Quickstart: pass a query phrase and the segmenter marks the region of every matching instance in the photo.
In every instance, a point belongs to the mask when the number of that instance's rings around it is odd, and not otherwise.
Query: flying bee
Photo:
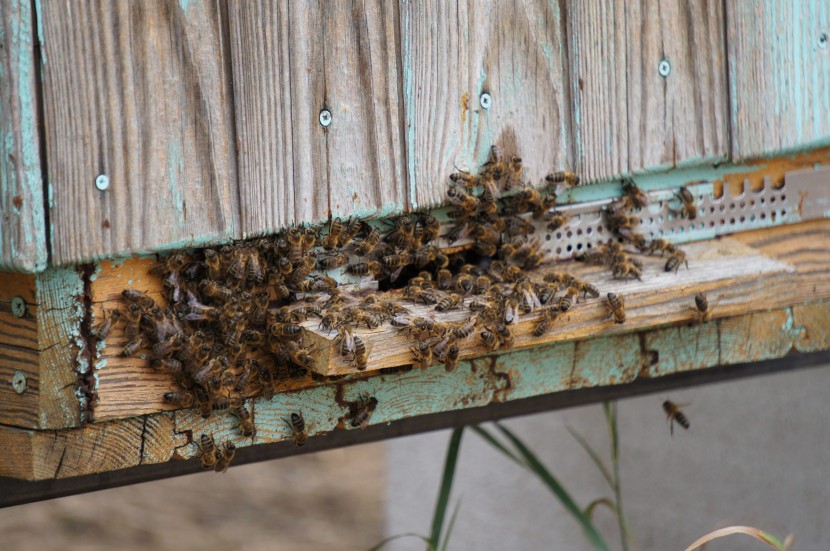
[[[681,203],[681,208],[671,212],[678,214],[680,217],[692,220],[696,219],[698,209],[693,194],[685,187],[681,185],[676,196]]]
[[[549,307],[544,309],[542,315],[534,328],[533,333],[534,337],[541,337],[548,332],[552,323],[556,320],[558,313],[555,308]]]
[[[325,270],[329,270],[339,268],[349,263],[349,257],[341,251],[334,254],[323,256],[322,255],[317,257],[317,264],[320,269]]]
[[[200,439],[200,443],[197,444],[201,452],[201,464],[203,469],[210,469],[214,468],[217,462],[217,451],[214,440],[212,435],[201,434]]]
[[[606,307],[610,316],[612,316],[615,323],[622,324],[626,318],[623,298],[613,293],[609,292],[607,295],[607,302]]]
[[[452,293],[439,301],[435,306],[435,310],[441,312],[445,311],[459,307],[459,303],[461,303],[463,299],[459,294]]]
[[[329,232],[323,238],[322,245],[325,250],[330,251],[338,247],[340,243],[341,236],[343,232],[344,226],[341,218],[338,217],[331,220],[329,227]]]
[[[102,340],[106,339],[109,335],[114,324],[116,322],[121,318],[121,310],[116,309],[111,312],[109,317],[97,328],[96,333],[97,338]]]
[[[351,419],[351,426],[354,428],[364,428],[367,426],[372,414],[378,405],[378,401],[375,397],[364,395],[359,401],[350,407]]]
[[[572,188],[580,184],[580,177],[571,172],[563,171],[557,171],[547,175],[545,179],[549,184],[553,184],[564,183]]]
[[[294,442],[297,446],[303,446],[306,442],[308,437],[302,412],[296,413],[291,412],[290,418],[284,418],[283,420],[287,425],[291,431]]]
[[[381,238],[381,231],[377,228],[372,228],[368,235],[355,247],[355,253],[359,256],[367,256],[373,252],[379,245]]]
[[[622,182],[622,188],[632,207],[641,209],[646,207],[648,205],[649,201],[648,195],[640,189],[632,179],[628,178]]]
[[[558,211],[551,211],[545,215],[545,219],[547,223],[546,227],[548,231],[555,231],[562,227],[569,219],[569,215]]]
[[[256,433],[253,417],[248,409],[243,404],[235,409],[232,413],[240,422],[239,429],[242,435],[247,437],[254,436]]]
[[[194,398],[192,394],[188,392],[169,392],[163,395],[163,402],[181,408],[191,408],[194,402]]]
[[[215,472],[225,473],[228,469],[236,453],[236,447],[234,443],[228,440],[223,447],[223,450],[218,455],[214,468]]]
[[[711,315],[711,311],[707,297],[703,292],[699,292],[694,296],[695,307],[695,311],[697,315],[698,321],[702,323],[708,321]]]
[[[678,405],[668,400],[665,400],[662,405],[663,409],[667,416],[670,423],[670,433],[673,437],[673,425],[675,421],[682,427],[687,430],[690,428],[690,424],[687,418]]]

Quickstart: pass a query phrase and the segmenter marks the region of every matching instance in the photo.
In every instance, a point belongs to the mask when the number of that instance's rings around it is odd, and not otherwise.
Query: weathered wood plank
[[[397,4],[377,1],[345,0],[337,2],[305,4],[302,9],[290,10],[287,2],[257,2],[231,3],[229,11],[239,145],[240,193],[244,234],[249,235],[276,229],[291,222],[318,221],[332,214],[336,216],[363,215],[404,210],[407,201],[398,70],[399,44]],[[333,114],[330,126],[322,127],[318,115],[324,107]]]
[[[35,30],[31,2],[21,1],[0,2],[0,135],[4,136],[0,156],[0,265],[0,270],[16,270],[30,272],[42,270],[47,262],[46,230],[44,212],[44,192],[41,174],[36,85],[37,61],[35,57]]]
[[[587,180],[605,179],[620,175],[726,158],[728,154],[726,69],[722,3],[715,1],[698,2],[645,0],[630,2],[616,2],[569,0],[567,4],[568,24],[568,54],[573,110],[576,171]],[[658,68],[662,60],[668,61],[669,74],[662,76]]]
[[[732,151],[735,160],[777,152],[826,145],[830,136],[830,28],[830,6],[825,2],[794,2],[787,0],[768,0],[748,2],[741,0],[726,0],[726,10]]]
[[[79,2],[45,2],[40,7],[44,38],[43,95],[45,107],[49,180],[52,189],[50,212],[53,260],[60,264],[156,248],[176,248],[237,235],[239,213],[230,73],[222,2],[177,2],[162,0],[138,3],[94,0]],[[110,178],[107,191],[96,189],[96,177],[101,173]]]
[[[528,0],[511,3],[492,1],[433,1],[427,2],[406,1],[401,4],[402,55],[410,190],[413,207],[433,206],[443,200],[448,175],[458,168],[474,171],[487,159],[491,145],[500,145],[505,155],[521,155],[526,169],[525,176],[535,183],[554,167],[566,168],[571,166],[569,105],[564,38],[564,15],[558,3]],[[486,92],[492,100],[489,110],[483,108],[479,98]]]
[[[613,336],[491,355],[462,363],[450,374],[439,366],[278,394],[271,400],[258,398],[252,402],[256,434],[252,439],[240,435],[237,421],[231,416],[214,416],[205,421],[194,411],[176,411],[96,424],[64,431],[29,431],[0,426],[0,439],[7,453],[0,455],[0,476],[39,480],[68,477],[198,456],[199,450],[192,442],[203,433],[213,435],[217,442],[234,441],[238,448],[291,440],[291,434],[283,419],[293,412],[303,412],[309,436],[319,436],[337,430],[351,430],[350,405],[370,395],[379,401],[367,424],[378,425],[431,413],[460,410],[567,390],[621,384],[642,377],[655,377],[671,373],[663,364],[681,366],[689,361],[690,350],[676,346],[677,327],[670,327],[633,334]],[[702,340],[694,354],[726,364],[752,362],[761,357],[777,358],[786,356],[800,336],[790,325],[780,323],[793,315],[789,308],[710,321],[701,326],[680,326],[681,332],[699,331],[720,337]],[[830,327],[825,322],[830,303],[813,304],[813,316],[802,316],[803,331],[818,339],[830,338]],[[745,344],[760,337],[775,343],[759,349]],[[698,369],[720,365],[704,363]],[[640,343],[650,343],[644,350]]]

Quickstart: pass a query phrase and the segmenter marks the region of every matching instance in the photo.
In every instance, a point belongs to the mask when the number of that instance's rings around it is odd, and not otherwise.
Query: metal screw
[[[658,71],[661,76],[665,78],[668,77],[671,72],[671,66],[668,60],[662,59],[658,66]]]
[[[95,184],[98,190],[105,191],[109,186],[109,180],[108,175],[102,174],[96,177]]]
[[[331,124],[332,120],[332,112],[327,109],[322,109],[319,115],[319,122],[323,127],[327,127]]]
[[[828,44],[828,35],[826,32],[822,32],[819,36],[818,40],[818,44],[820,48],[826,48]]]
[[[23,298],[19,296],[12,297],[11,306],[11,311],[14,316],[20,318],[25,317],[27,309],[26,303]]]
[[[24,373],[20,371],[15,371],[12,377],[11,382],[12,386],[14,390],[17,394],[23,394],[27,389],[27,379]]]
[[[480,104],[483,109],[487,110],[491,107],[492,103],[492,99],[490,95],[486,92],[481,94],[480,99]]]

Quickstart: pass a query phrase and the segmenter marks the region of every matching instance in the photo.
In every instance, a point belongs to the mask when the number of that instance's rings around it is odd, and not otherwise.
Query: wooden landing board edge
[[[33,480],[45,480],[85,475],[191,458],[199,453],[192,440],[203,433],[211,433],[218,442],[233,441],[240,448],[283,442],[292,438],[282,419],[294,412],[302,411],[310,437],[352,430],[349,405],[369,395],[379,400],[376,408],[367,421],[367,426],[382,426],[399,420],[442,412],[456,411],[580,389],[608,387],[718,366],[759,362],[785,357],[793,352],[806,353],[824,350],[830,340],[830,302],[819,302],[699,323],[580,341],[561,343],[463,361],[456,370],[448,374],[439,366],[279,394],[273,400],[255,399],[252,406],[257,434],[251,438],[242,437],[232,416],[215,416],[205,420],[192,411],[166,412],[60,431],[32,431],[0,426],[0,439],[6,452],[0,459],[0,476]]]

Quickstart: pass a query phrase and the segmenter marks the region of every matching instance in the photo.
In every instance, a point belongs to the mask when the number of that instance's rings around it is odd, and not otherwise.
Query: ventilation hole
[[[765,198],[760,198],[759,200],[762,205],[765,204]]]
[[[664,220],[663,216],[662,215],[657,218],[658,223],[662,224]]]
[[[743,223],[745,222],[745,217],[743,216],[742,215],[739,219],[740,222]]]
[[[546,233],[545,239],[546,241],[550,241],[552,237],[550,233],[548,233],[547,235]]]
[[[556,234],[556,238],[559,239],[563,238],[562,237],[562,233],[561,232],[557,232]]]
[[[561,254],[562,250],[561,247],[557,247],[556,249],[556,253],[559,254]]]
[[[654,223],[654,219],[655,218],[651,217],[648,220],[649,225]]]
[[[746,203],[743,201],[741,201],[740,204],[740,208],[744,209],[746,207]]]
[[[597,232],[599,233],[603,233],[604,231],[604,226],[598,226],[597,228]]]
[[[671,213],[670,212],[667,216],[667,220],[670,221],[672,221],[674,219],[674,215]]]
[[[783,194],[781,196],[781,201],[786,201],[786,196],[787,195]]]
[[[592,232],[592,228],[590,227],[589,226],[586,230],[586,234],[590,235]]]
[[[724,219],[720,219],[719,223],[721,226],[725,225],[725,221]]]
[[[730,223],[732,225],[736,224],[735,223],[735,218],[730,218],[729,224]]]
[[[726,208],[725,205],[721,204],[719,208],[719,210],[720,212],[724,212]]]
[[[770,220],[774,222],[776,221],[777,216],[777,212],[773,210],[770,214]]]
[[[713,221],[709,221],[709,225],[710,227],[714,227],[715,226],[715,222]]]
[[[658,235],[662,237],[664,235],[664,231],[661,229],[659,230],[658,231]]]
[[[754,207],[755,206],[755,202],[754,200],[750,200],[750,207]]]
[[[715,212],[715,208],[716,207],[712,206],[710,208],[710,213],[714,213]]]
[[[698,212],[698,214],[702,216],[705,215],[706,211],[705,207],[701,207]]]
[[[571,238],[573,235],[574,234],[570,231],[568,231],[566,235],[569,238]]]
[[[660,200],[662,201],[659,201],[659,208],[660,206],[661,210],[664,205],[664,201]]]
[[[680,234],[684,233],[685,229],[686,228],[682,226],[678,228],[677,229],[677,233]]]
[[[577,251],[582,250],[583,245],[580,243],[578,243],[576,247]]]
[[[762,212],[760,215],[760,217],[762,220],[766,219],[766,213]]]
[[[705,224],[704,222],[700,222],[699,225],[699,229],[703,229],[705,228]]]
[[[756,217],[753,213],[750,217],[750,222],[754,222],[756,219]]]
[[[704,196],[703,195],[699,195],[698,197],[698,201],[700,202],[704,200]]]
[[[572,252],[573,248],[572,245],[568,245],[566,249],[567,252]]]
[[[579,228],[576,232],[576,233],[578,236],[583,234],[582,230],[580,229]]]
[[[730,203],[729,207],[731,211],[734,211],[736,208],[736,204],[734,203]]]
[[[782,209],[781,212],[781,216],[786,216],[786,209]]]
[[[591,243],[587,243],[586,246],[587,249],[591,249],[592,248],[592,244]]]
[[[774,204],[776,202],[776,198],[773,194],[773,196],[771,196],[769,202],[771,203],[769,204]]]

